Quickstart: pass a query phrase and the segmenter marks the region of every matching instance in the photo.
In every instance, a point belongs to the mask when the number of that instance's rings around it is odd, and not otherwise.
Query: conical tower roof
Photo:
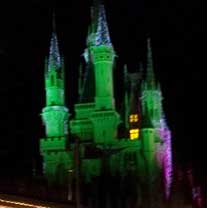
[[[99,5],[98,16],[97,29],[95,37],[95,46],[105,45],[109,46],[113,46],[112,45],[109,33],[108,26],[106,18],[105,9],[103,5],[101,4]]]
[[[48,70],[51,70],[53,68],[57,70],[61,68],[61,59],[59,49],[57,36],[56,31],[55,16],[53,12],[53,24],[52,28],[53,27],[50,43],[49,55],[48,62]]]

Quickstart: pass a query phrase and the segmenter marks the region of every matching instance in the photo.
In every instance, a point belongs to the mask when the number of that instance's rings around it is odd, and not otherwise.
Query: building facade
[[[172,170],[171,141],[171,133],[166,123],[164,113],[162,107],[162,95],[159,83],[156,80],[154,74],[150,39],[147,40],[147,61],[145,77],[143,75],[144,70],[141,62],[139,72],[133,73],[128,73],[126,65],[123,71],[124,81],[124,96],[122,109],[116,109],[115,104],[113,76],[114,60],[116,55],[110,37],[105,12],[104,6],[96,2],[92,7],[91,16],[91,24],[89,27],[87,41],[87,47],[84,52],[85,61],[84,66],[80,68],[79,83],[79,102],[74,105],[75,115],[70,115],[69,110],[65,104],[64,65],[64,60],[59,51],[56,31],[54,27],[51,39],[49,55],[46,59],[45,64],[45,81],[46,105],[43,109],[41,114],[46,130],[46,136],[40,140],[40,149],[43,160],[44,174],[50,184],[57,184],[62,185],[70,183],[73,180],[77,181],[77,173],[80,180],[80,186],[87,184],[92,184],[99,179],[108,178],[119,178],[121,182],[125,179],[134,178],[136,193],[141,193],[143,199],[145,194],[151,199],[145,202],[147,208],[147,203],[154,204],[150,200],[156,201],[158,196],[157,191],[161,186],[167,199],[170,194],[170,189]]]

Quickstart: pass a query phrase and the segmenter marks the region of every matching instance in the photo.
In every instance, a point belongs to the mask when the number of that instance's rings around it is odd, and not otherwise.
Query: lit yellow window
[[[133,140],[140,138],[139,137],[139,129],[131,129],[130,132],[130,139]]]
[[[129,116],[129,119],[130,123],[135,122],[139,121],[138,120],[138,114],[133,114]]]

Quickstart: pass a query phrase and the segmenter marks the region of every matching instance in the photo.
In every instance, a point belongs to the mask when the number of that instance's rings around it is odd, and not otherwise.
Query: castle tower
[[[120,118],[118,114],[115,110],[114,92],[113,85],[113,68],[115,53],[110,39],[108,27],[106,19],[105,11],[104,6],[99,4],[97,9],[98,11],[97,27],[94,39],[93,45],[90,47],[92,59],[92,62],[94,66],[95,78],[95,111],[92,115],[92,120],[94,127],[94,141],[98,143],[109,143],[114,142],[114,138],[116,138],[117,134],[117,127],[120,122]]]
[[[171,149],[169,129],[164,125],[162,103],[162,96],[159,83],[156,83],[153,68],[152,54],[150,44],[149,38],[147,42],[148,43],[147,64],[147,71],[146,78],[142,86],[142,92],[141,98],[142,106],[142,110],[141,133],[140,131],[141,138],[141,142],[143,153],[144,164],[145,174],[143,174],[145,179],[147,178],[146,187],[148,196],[145,197],[149,199],[144,206],[147,207],[158,207],[158,204],[154,203],[159,201],[163,198],[164,194],[163,195],[158,191],[161,186],[161,178],[164,176],[166,196],[169,197],[170,178],[169,178],[171,162]]]
[[[46,102],[46,107],[43,109],[42,116],[46,126],[46,133],[47,137],[52,137],[63,136],[67,134],[67,129],[68,129],[67,125],[68,121],[68,110],[65,106],[65,101],[64,78],[64,66],[63,59],[60,55],[57,38],[57,35],[55,29],[55,25],[53,22],[53,30],[51,39],[50,44],[50,48],[48,61],[48,63],[46,59],[45,74],[45,80]]]
[[[104,109],[114,109],[114,99],[113,78],[113,66],[115,54],[114,51],[110,38],[108,28],[107,22],[106,21],[105,10],[103,5],[99,5],[99,11],[98,18],[97,29],[94,40],[94,46],[91,47],[92,59],[94,66],[95,73],[96,93],[95,98],[96,108],[97,110]]]
[[[68,154],[66,151],[67,146],[68,124],[68,120],[69,114],[68,110],[65,106],[64,81],[64,66],[63,59],[60,55],[55,27],[54,18],[53,16],[53,30],[50,45],[49,57],[46,61],[45,66],[45,80],[46,102],[46,107],[44,107],[41,114],[43,122],[45,126],[46,130],[46,138],[40,140],[40,149],[43,156],[44,164],[44,172],[49,182],[53,183],[54,182],[63,183],[64,179],[64,174],[66,175],[70,159]]]
[[[150,42],[151,42],[149,38],[148,37],[147,44],[147,67],[146,78],[144,82],[142,84],[142,93],[141,97],[142,103],[142,110],[144,114],[146,110],[149,114],[155,127],[159,127],[160,123],[160,120],[162,116],[162,98],[160,88],[155,79],[155,77],[153,67],[153,60],[151,46]]]

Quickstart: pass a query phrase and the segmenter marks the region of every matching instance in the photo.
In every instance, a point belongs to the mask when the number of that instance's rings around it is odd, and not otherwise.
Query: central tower
[[[113,68],[115,53],[110,39],[108,27],[106,19],[105,10],[103,5],[98,4],[97,8],[98,14],[96,18],[97,23],[96,30],[93,36],[93,43],[90,48],[92,58],[92,62],[94,66],[95,80],[95,110],[92,114],[91,118],[93,123],[94,129],[94,139],[95,143],[113,143],[117,135],[117,127],[120,122],[120,118],[118,114],[115,109],[114,93],[113,82]]]
[[[97,31],[96,31],[94,40],[94,44],[91,48],[92,57],[92,61],[94,65],[95,75],[96,90],[95,97],[95,105],[97,110],[104,109],[113,109],[115,108],[114,104],[114,100],[113,77],[113,70],[114,56],[115,56],[113,47],[110,38],[107,24],[106,19],[105,10],[103,5],[99,5],[98,10],[98,14]]]

